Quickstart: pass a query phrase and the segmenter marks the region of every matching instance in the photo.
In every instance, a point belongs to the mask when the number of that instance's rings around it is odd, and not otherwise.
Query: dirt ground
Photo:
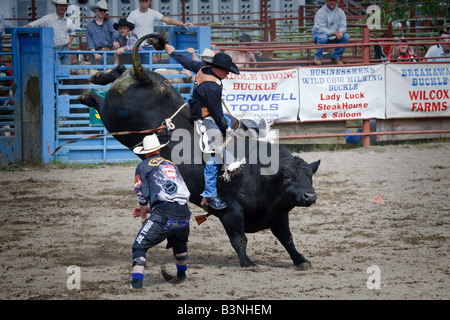
[[[296,154],[309,162],[321,159],[321,165],[313,180],[319,200],[310,208],[296,208],[290,212],[291,229],[298,250],[312,262],[313,269],[305,271],[297,270],[283,248],[269,230],[248,235],[248,255],[259,267],[242,269],[219,220],[213,216],[199,227],[192,217],[189,256],[188,280],[181,283],[169,283],[162,277],[161,266],[171,273],[175,273],[172,253],[162,243],[149,251],[143,291],[134,291],[129,288],[131,264],[131,246],[141,222],[132,218],[131,211],[137,204],[133,191],[134,166],[102,166],[84,169],[70,168],[58,169],[27,167],[14,171],[0,171],[0,182],[3,190],[0,196],[0,299],[162,299],[166,300],[309,299],[450,299],[449,255],[450,207],[449,193],[450,187],[450,143],[430,143],[419,145],[392,145],[330,152],[310,152]],[[373,197],[383,194],[384,204],[373,204]],[[193,217],[204,212],[192,205]]]

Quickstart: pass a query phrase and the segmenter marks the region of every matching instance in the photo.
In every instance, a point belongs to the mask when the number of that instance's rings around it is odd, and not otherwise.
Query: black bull
[[[219,178],[218,185],[219,196],[229,205],[225,210],[217,211],[210,209],[210,213],[219,218],[228,234],[231,244],[237,253],[242,267],[255,266],[246,253],[247,239],[244,233],[252,233],[269,228],[286,249],[297,267],[306,269],[311,266],[310,262],[296,250],[290,230],[288,212],[296,206],[308,207],[316,202],[316,195],[312,185],[312,177],[319,167],[320,160],[310,164],[292,154],[284,148],[276,144],[268,144],[264,142],[250,143],[250,139],[234,137],[231,144],[235,147],[244,145],[244,153],[248,163],[243,166],[242,172],[232,178],[229,183]],[[103,100],[93,92],[87,93],[79,97],[80,102],[96,109],[99,113],[108,132],[137,131],[160,127],[164,120],[171,117],[184,103],[183,99],[165,77],[145,69],[140,64],[135,50],[133,56],[133,68],[126,70],[122,65],[107,74],[98,74],[92,77],[91,81],[100,84],[114,81]],[[185,163],[177,163],[181,173],[191,193],[191,202],[199,207],[202,199],[200,195],[204,188],[204,161],[194,159],[199,152],[197,137],[194,138],[194,124],[189,118],[189,110],[186,106],[172,120],[175,127],[190,133],[183,145],[189,145],[190,152],[180,155],[179,147],[182,142],[179,136],[175,137],[176,131],[165,130],[159,133],[161,143],[171,141],[167,146],[161,149],[161,155],[176,162],[172,155],[181,156]],[[142,141],[145,134],[115,135],[118,141],[131,149]],[[262,174],[267,167],[277,169],[271,174]],[[149,35],[140,39],[135,48],[145,39],[150,38],[154,39],[156,35]],[[266,157],[262,162],[260,153]],[[267,156],[271,163],[267,165]],[[190,160],[185,157],[190,153]]]

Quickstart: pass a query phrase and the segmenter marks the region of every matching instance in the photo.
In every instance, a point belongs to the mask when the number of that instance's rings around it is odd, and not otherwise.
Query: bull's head
[[[312,177],[319,167],[320,160],[309,164],[302,159],[295,156],[283,162],[280,167],[279,173],[282,179],[283,189],[282,189],[287,195],[287,200],[291,205],[307,207],[315,203],[317,197],[314,188],[313,189]]]

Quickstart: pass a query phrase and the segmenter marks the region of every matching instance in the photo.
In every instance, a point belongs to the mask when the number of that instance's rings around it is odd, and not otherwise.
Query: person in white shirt
[[[5,17],[2,10],[0,8],[0,36],[3,36],[5,32]]]
[[[159,12],[150,8],[151,6],[151,0],[139,0],[139,8],[131,12],[128,17],[127,20],[135,25],[134,33],[140,38],[148,34],[154,33],[154,26],[156,21],[162,21],[170,25],[181,26],[188,30],[188,26],[193,26],[193,23],[184,23],[165,16]],[[140,46],[145,50],[152,50],[152,46],[145,41]],[[146,57],[140,53],[141,59],[144,63],[148,63],[148,54],[146,54]]]
[[[68,4],[68,0],[52,0],[52,4],[56,7],[56,12],[47,15],[24,26],[27,27],[52,27],[54,30],[54,51],[63,51],[71,49],[72,42],[75,35],[76,31],[75,25],[72,19],[65,17],[65,14],[67,10]],[[60,64],[70,64],[70,54],[58,54],[57,57]]]
[[[429,62],[444,61],[442,62],[450,61],[450,35],[449,33],[445,31],[441,31],[439,36],[441,41],[442,40],[446,42],[443,44],[438,44],[433,46],[429,48],[425,56]]]
[[[5,32],[5,17],[2,10],[0,8],[0,36],[1,37],[4,36]],[[0,38],[0,51],[2,50],[2,39]],[[0,56],[0,60],[1,62],[1,58]]]

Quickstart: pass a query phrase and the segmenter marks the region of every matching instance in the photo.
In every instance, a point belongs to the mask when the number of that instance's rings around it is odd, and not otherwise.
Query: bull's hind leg
[[[102,72],[98,72],[91,77],[89,81],[94,84],[103,85],[105,85],[113,82],[123,74],[127,69],[124,65],[118,65],[117,67],[109,72],[106,73]]]
[[[232,246],[237,253],[241,267],[245,267],[258,266],[250,260],[246,254],[247,238],[245,235],[244,226],[244,221],[243,214],[240,210],[234,209],[228,209],[226,212],[219,216],[219,218],[223,225],[225,229],[230,240]]]
[[[301,254],[296,250],[291,232],[289,226],[288,213],[281,216],[271,229],[272,232],[286,249],[291,257],[293,261],[295,266],[300,269],[305,270],[311,268],[311,263]]]

